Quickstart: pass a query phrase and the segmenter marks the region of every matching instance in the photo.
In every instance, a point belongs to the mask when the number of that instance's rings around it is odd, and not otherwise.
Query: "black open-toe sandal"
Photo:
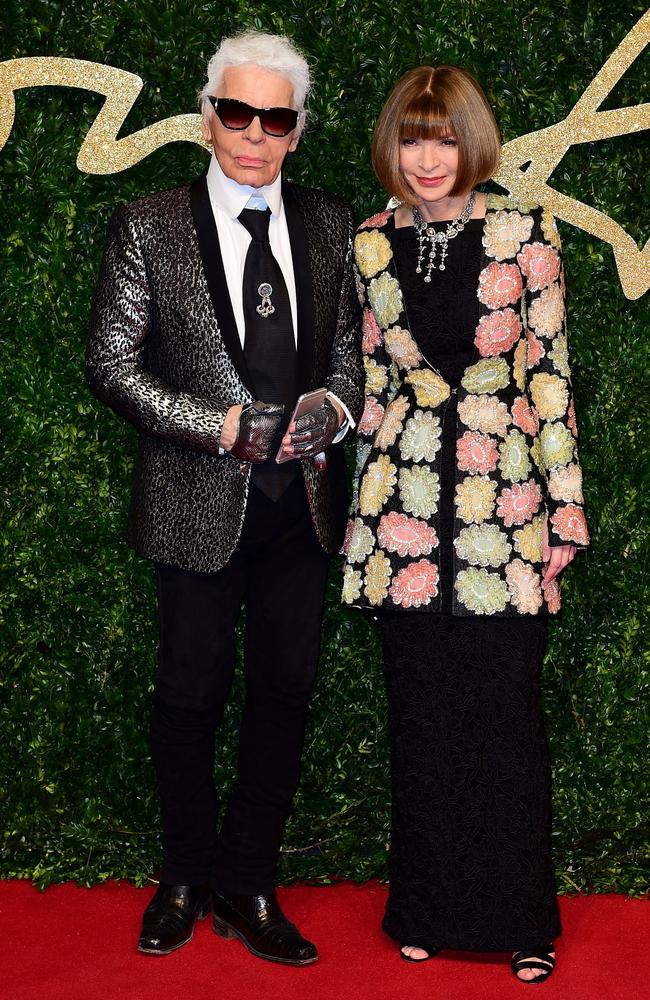
[[[439,947],[428,944],[426,945],[410,941],[400,945],[400,956],[404,961],[416,964],[420,964],[425,962],[436,956],[441,950]],[[425,951],[429,954],[424,958],[418,959],[405,954],[402,949],[406,947],[414,947]]]
[[[538,949],[534,951],[519,951],[514,954],[511,961],[511,966],[513,973],[518,980],[526,985],[544,982],[545,980],[549,978],[555,968],[556,960],[551,954],[554,950],[553,946],[549,945],[548,950],[542,949]],[[518,974],[521,970],[534,968],[543,969],[535,978],[529,980],[521,979]]]

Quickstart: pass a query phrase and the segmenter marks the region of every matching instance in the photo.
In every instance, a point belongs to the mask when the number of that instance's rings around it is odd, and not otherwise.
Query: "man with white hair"
[[[140,431],[130,523],[130,539],[138,554],[155,561],[160,631],[159,666],[154,688],[150,740],[161,800],[163,861],[158,890],[145,912],[138,949],[148,954],[164,955],[190,941],[196,921],[214,910],[214,930],[224,938],[239,938],[255,956],[298,966],[316,961],[317,950],[280,911],[273,887],[284,827],[298,783],[308,703],[314,681],[329,557],[340,548],[348,510],[341,440],[361,416],[363,385],[358,308],[351,259],[353,224],[350,208],[337,197],[281,180],[285,156],[296,148],[304,122],[310,76],[307,62],[288,39],[255,31],[224,40],[209,65],[209,78],[200,96],[204,135],[214,148],[207,173],[188,187],[166,191],[121,207],[113,216],[94,302],[86,370],[93,393]],[[235,667],[235,628],[242,604],[247,612],[244,658],[246,697],[240,728],[238,773],[218,829],[218,800],[213,778],[215,731],[223,715]],[[302,415],[293,414],[297,399],[307,393]]]

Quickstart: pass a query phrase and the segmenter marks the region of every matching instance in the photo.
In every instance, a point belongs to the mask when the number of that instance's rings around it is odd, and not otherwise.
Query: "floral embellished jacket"
[[[565,325],[565,288],[559,236],[553,217],[541,208],[518,204],[503,196],[488,195],[478,289],[479,313],[473,364],[466,368],[459,387],[451,387],[422,355],[409,328],[387,228],[392,222],[392,210],[373,216],[360,226],[354,242],[358,289],[363,309],[363,347],[366,376],[366,406],[359,425],[354,499],[343,550],[346,556],[343,602],[364,608],[439,610],[439,466],[443,409],[452,392],[457,393],[457,424],[454,538],[454,614],[515,616],[559,611],[560,591],[557,581],[542,586],[542,544],[544,520],[548,519],[549,545],[588,545]]]

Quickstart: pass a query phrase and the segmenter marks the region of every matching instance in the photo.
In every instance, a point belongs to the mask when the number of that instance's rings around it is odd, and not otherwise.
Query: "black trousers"
[[[308,705],[316,674],[325,588],[329,559],[316,540],[302,478],[300,474],[275,504],[252,485],[241,537],[229,563],[217,573],[195,573],[156,563],[160,631],[159,668],[154,689],[150,736],[152,757],[158,780],[163,828],[163,864],[160,880],[174,884],[197,884],[209,881],[223,891],[256,894],[272,889],[284,827],[298,783]],[[238,774],[218,832],[219,800],[214,781],[215,733],[229,695],[235,665],[235,626],[243,604],[246,611],[244,662],[246,694],[240,728]]]

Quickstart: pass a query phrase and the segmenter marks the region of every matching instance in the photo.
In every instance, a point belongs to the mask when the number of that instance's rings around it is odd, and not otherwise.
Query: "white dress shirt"
[[[252,238],[249,232],[237,218],[245,207],[260,208],[265,201],[271,213],[269,223],[269,243],[284,277],[290,302],[294,339],[297,347],[297,295],[289,234],[281,191],[281,174],[272,184],[258,188],[238,183],[224,174],[214,154],[212,155],[207,174],[207,184],[210,201],[218,234],[227,286],[242,348],[245,340],[245,323],[243,303],[243,284],[242,279],[247,252]],[[333,442],[339,441],[345,434],[348,428],[356,426],[347,407],[334,393],[328,393],[342,408],[346,417]]]

